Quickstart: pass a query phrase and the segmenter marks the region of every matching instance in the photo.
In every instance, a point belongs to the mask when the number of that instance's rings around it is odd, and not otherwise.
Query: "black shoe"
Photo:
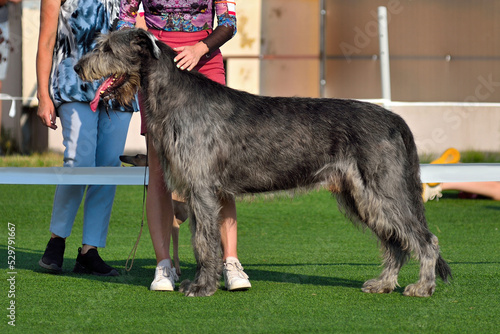
[[[59,237],[51,238],[48,243],[45,250],[44,254],[38,264],[43,268],[48,270],[49,272],[58,274],[62,272],[63,257],[65,248],[65,239]]]
[[[119,275],[118,271],[105,263],[101,258],[98,253],[97,249],[91,248],[85,255],[81,254],[81,248],[79,248],[75,266],[73,270],[74,273],[85,274],[90,274],[100,276],[117,276]]]

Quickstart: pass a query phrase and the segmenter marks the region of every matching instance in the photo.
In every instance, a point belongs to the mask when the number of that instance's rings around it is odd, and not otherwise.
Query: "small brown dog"
[[[181,275],[179,260],[178,250],[179,244],[178,245],[180,225],[187,220],[188,214],[188,208],[183,198],[180,197],[177,193],[173,192],[172,195],[173,202],[174,218],[172,232],[173,260],[177,275]],[[138,154],[134,156],[121,155],[120,159],[123,163],[128,164],[134,166],[147,166],[147,156],[143,154]]]

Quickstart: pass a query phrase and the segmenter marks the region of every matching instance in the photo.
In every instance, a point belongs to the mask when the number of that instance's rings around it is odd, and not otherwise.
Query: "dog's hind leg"
[[[372,293],[389,293],[393,291],[398,284],[397,279],[401,268],[404,264],[409,256],[409,253],[403,250],[399,242],[395,240],[390,240],[383,245],[384,251],[384,269],[378,278],[369,280],[364,283],[362,289],[363,292]]]
[[[404,292],[405,296],[429,297],[434,293],[436,284],[436,270],[438,263],[447,267],[447,264],[441,259],[439,254],[438,239],[428,231],[423,231],[417,235],[408,230],[405,235],[394,237],[394,242],[392,237],[382,246],[385,248],[384,261],[384,269],[379,277],[365,282],[362,289],[364,292],[377,293],[391,292],[397,284],[397,277],[400,269],[409,257],[412,251],[420,262],[420,278],[418,282],[407,286]],[[393,286],[389,285],[394,282]]]
[[[395,181],[391,182],[381,174],[371,175],[365,170],[362,175],[358,165],[352,165],[344,171],[341,184],[336,187],[339,191],[337,198],[339,205],[348,217],[369,228],[379,238],[384,258],[384,269],[378,278],[371,279],[364,283],[362,291],[369,293],[391,293],[398,284],[397,280],[401,268],[409,258],[411,251],[411,243],[408,239],[408,234],[411,234],[411,227],[419,224],[413,214],[408,201],[409,195],[402,190],[404,181]],[[384,175],[394,175],[388,173]]]
[[[192,235],[192,243],[197,264],[197,269],[194,281],[185,280],[181,283],[180,290],[187,296],[210,296],[217,290],[222,269],[221,246],[219,223],[219,213],[220,209],[219,202],[213,191],[207,190],[202,191],[192,191],[187,200],[191,208],[189,221]]]
[[[448,275],[451,275],[451,271],[447,263],[442,258],[439,253],[438,238],[429,232],[428,235],[424,240],[419,240],[420,244],[416,247],[415,251],[417,259],[420,261],[420,268],[419,281],[406,287],[403,294],[407,296],[428,297],[434,293],[436,284],[435,282],[436,278],[436,271],[446,283]]]
[[[406,177],[395,177],[392,181],[386,178],[381,180],[363,180],[358,173],[353,173],[355,177],[347,178],[339,197],[339,202],[350,216],[358,220],[371,229],[379,239],[384,253],[384,269],[378,278],[369,280],[364,284],[362,290],[369,293],[390,293],[397,285],[397,278],[400,270],[412,252],[420,262],[420,280],[406,288],[404,294],[410,296],[417,296],[424,297],[431,296],[435,289],[435,283],[436,267],[442,277],[446,278],[450,271],[446,264],[440,257],[436,238],[429,230],[425,219],[423,203],[418,191],[408,191]],[[377,186],[384,183],[385,187]]]

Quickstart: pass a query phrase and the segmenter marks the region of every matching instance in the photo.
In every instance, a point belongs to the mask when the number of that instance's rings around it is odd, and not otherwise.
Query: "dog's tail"
[[[404,145],[406,149],[409,165],[410,171],[410,175],[413,175],[414,181],[419,181],[416,183],[420,183],[420,162],[417,149],[412,132],[406,122],[400,117],[401,122],[403,123],[401,127],[401,134]]]
[[[427,222],[424,214],[425,210],[422,198],[422,192],[423,190],[421,181],[420,166],[420,161],[417,149],[412,132],[406,122],[399,116],[399,121],[403,124],[399,127],[400,133],[406,152],[406,157],[407,161],[404,165],[408,189],[407,190],[413,203],[412,206],[416,215],[421,222]]]
[[[423,224],[427,225],[427,221],[424,213],[425,209],[422,198],[422,188],[420,172],[420,162],[416,146],[413,135],[407,124],[402,120],[405,124],[401,128],[402,129],[401,135],[406,148],[408,163],[407,171],[408,171],[407,177],[409,182],[408,187],[409,187],[408,191],[413,193],[414,198],[418,198],[419,200],[413,203],[413,207],[418,218]],[[452,279],[452,274],[451,269],[439,253],[435,268],[436,275],[439,275],[444,282],[448,283],[448,278]]]
[[[439,256],[436,265],[436,274],[438,274],[445,283],[448,283],[448,276],[451,280],[453,278],[452,276],[451,269],[449,266],[441,256],[440,254]]]

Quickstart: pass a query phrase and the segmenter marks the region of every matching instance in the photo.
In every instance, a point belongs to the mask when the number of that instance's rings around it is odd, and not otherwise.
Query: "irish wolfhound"
[[[219,212],[221,198],[232,198],[238,194],[266,192],[326,183],[347,216],[372,230],[379,239],[384,255],[384,268],[380,276],[364,283],[362,291],[372,293],[389,293],[395,288],[399,271],[412,253],[420,262],[419,281],[404,288],[404,295],[427,297],[434,293],[436,272],[445,282],[452,272],[440,255],[437,237],[430,232],[424,214],[418,156],[412,133],[401,117],[379,106],[354,100],[275,97],[257,96],[220,85],[199,74],[178,70],[173,62],[176,52],[143,30],[131,29],[100,37],[95,50],[81,59],[75,69],[84,81],[107,77],[99,94],[105,101],[113,97],[122,103],[129,103],[139,88],[143,96],[149,133],[160,158],[168,187],[186,198],[190,211],[190,223],[197,270],[194,281],[183,281],[179,289],[189,296],[209,296],[217,290],[222,269]]]

